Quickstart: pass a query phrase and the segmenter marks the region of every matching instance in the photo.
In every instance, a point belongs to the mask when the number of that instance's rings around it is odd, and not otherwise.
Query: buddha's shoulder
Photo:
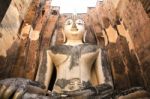
[[[80,53],[87,53],[99,51],[100,47],[98,45],[94,44],[87,44],[89,43],[82,45],[82,51],[81,49],[82,52]]]
[[[86,43],[81,45],[82,47],[83,48],[90,48],[95,49],[99,49],[100,47],[96,44],[95,44]]]
[[[58,54],[66,54],[71,50],[72,46],[64,45],[54,45],[56,46],[51,46],[49,49],[51,53]]]
[[[48,49],[53,50],[57,50],[62,49],[60,50],[64,49],[68,49],[69,47],[69,49],[73,46],[67,45],[55,45],[53,46],[52,46]]]
[[[85,44],[80,44],[75,46],[69,45],[58,45],[52,46],[48,49],[53,53],[58,54],[58,53],[65,54],[69,53],[68,54],[72,52],[73,51],[75,51],[80,50],[82,54],[83,51],[83,53],[86,52],[93,52],[99,49],[99,46],[95,45],[97,44],[93,44],[83,43]]]

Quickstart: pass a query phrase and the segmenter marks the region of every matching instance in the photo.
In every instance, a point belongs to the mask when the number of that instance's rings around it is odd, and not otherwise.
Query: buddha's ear
[[[64,32],[64,29],[62,29],[63,41],[64,44],[66,41],[66,36]]]
[[[83,42],[86,43],[86,39],[87,31],[85,31],[83,35]]]

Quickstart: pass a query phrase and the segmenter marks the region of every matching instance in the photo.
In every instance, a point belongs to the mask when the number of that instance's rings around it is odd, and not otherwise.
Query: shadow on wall
[[[10,77],[11,73],[12,65],[13,67],[16,62],[18,53],[19,43],[18,41],[15,41],[10,48],[6,51],[7,55],[6,57],[0,55],[0,79],[2,79]]]

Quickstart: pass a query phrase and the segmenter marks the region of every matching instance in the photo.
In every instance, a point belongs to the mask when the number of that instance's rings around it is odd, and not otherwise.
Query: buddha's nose
[[[77,27],[74,21],[71,29],[71,31],[78,31]]]

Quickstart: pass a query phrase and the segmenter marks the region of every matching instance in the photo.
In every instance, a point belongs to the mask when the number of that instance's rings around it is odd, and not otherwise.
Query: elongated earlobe
[[[66,41],[66,36],[64,32],[64,30],[62,30],[63,39],[63,43],[67,42]]]
[[[86,43],[86,38],[87,32],[86,30],[83,36],[83,43]]]

